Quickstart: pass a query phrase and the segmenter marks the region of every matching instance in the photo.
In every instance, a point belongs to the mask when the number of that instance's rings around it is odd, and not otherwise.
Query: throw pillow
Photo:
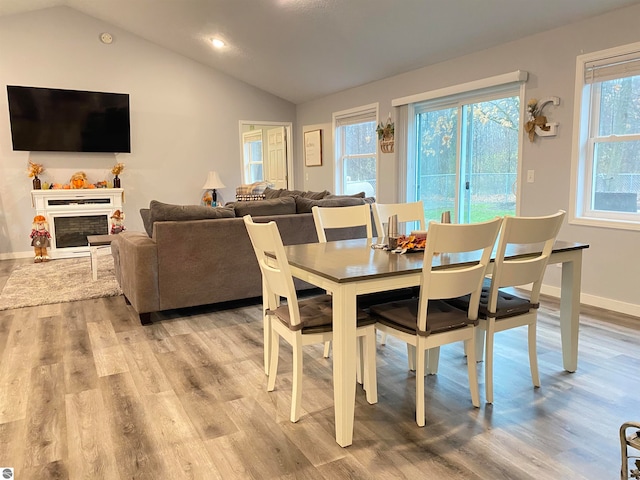
[[[150,211],[149,220],[151,231],[153,228],[153,224],[158,221],[181,221],[206,219],[229,218],[235,217],[235,213],[232,208],[224,207],[212,207],[196,205],[176,205],[163,203],[155,200],[150,201]]]
[[[267,199],[259,201],[252,201],[236,202],[233,206],[236,217],[241,217],[246,215],[257,216],[267,216],[293,214],[296,214],[296,203],[294,197],[284,196],[285,197]]]
[[[288,196],[300,196],[305,198],[318,199],[322,199],[330,195],[330,192],[326,190],[319,192],[309,191],[305,191],[282,189],[273,189],[268,187],[264,190],[264,194],[266,199],[283,197]]]
[[[266,187],[263,193],[266,199],[278,198],[283,189],[273,189],[269,187]]]
[[[319,200],[325,198],[330,195],[330,191],[325,190],[321,192],[319,192],[307,191],[303,192],[301,196],[304,198],[314,199],[315,200]]]
[[[295,197],[296,207],[296,213],[312,213],[312,206],[327,207],[337,207],[361,205],[365,203],[364,199],[351,197],[333,198],[326,198],[319,200],[310,199],[298,196],[299,197]]]
[[[332,195],[330,194],[325,197],[327,198],[365,198],[366,193],[363,191],[355,194],[345,195]]]

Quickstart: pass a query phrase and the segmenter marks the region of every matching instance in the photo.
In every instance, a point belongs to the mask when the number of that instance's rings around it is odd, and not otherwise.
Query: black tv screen
[[[7,86],[8,101],[13,149],[20,151],[43,151],[131,153],[129,94],[95,92],[18,86]]]

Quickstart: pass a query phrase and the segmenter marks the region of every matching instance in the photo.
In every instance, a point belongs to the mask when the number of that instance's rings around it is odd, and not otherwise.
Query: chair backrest
[[[429,223],[423,266],[418,311],[418,326],[420,331],[429,331],[427,314],[428,300],[433,299],[447,299],[471,294],[469,305],[468,316],[469,320],[477,320],[480,297],[483,281],[500,228],[502,219],[498,217],[489,221],[470,224],[445,224],[433,221]],[[468,254],[469,263],[459,268],[433,268],[434,262],[446,263],[446,257],[451,254]]]
[[[323,243],[327,242],[326,229],[332,229],[345,228],[362,226],[366,228],[366,234],[367,238],[372,238],[372,233],[371,212],[369,203],[362,205],[339,207],[323,207],[313,206],[312,212],[319,242]]]
[[[492,276],[488,302],[488,310],[495,313],[499,288],[521,286],[533,283],[529,302],[537,305],[544,273],[557,236],[565,216],[566,211],[560,210],[553,215],[538,217],[514,217],[508,216],[504,218],[496,251],[495,265]],[[534,244],[541,244],[541,250],[538,255],[512,259],[505,259],[506,250],[516,249],[520,246],[525,246]]]
[[[398,216],[398,222],[406,223],[409,222],[419,222],[418,230],[425,230],[425,223],[424,208],[422,200],[417,202],[386,204],[373,203],[371,207],[373,211],[374,220],[378,237],[382,237],[386,236],[386,229],[385,227],[388,223],[389,217],[395,214]]]
[[[253,247],[262,275],[264,286],[268,295],[268,305],[264,305],[265,308],[274,309],[278,306],[280,297],[284,297],[287,301],[292,326],[300,324],[299,306],[291,272],[277,224],[273,221],[266,223],[254,223],[250,215],[245,215],[243,219]]]

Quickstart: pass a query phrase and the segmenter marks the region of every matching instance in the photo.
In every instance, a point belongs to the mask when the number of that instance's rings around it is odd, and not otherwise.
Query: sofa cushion
[[[318,200],[311,199],[298,196],[299,197],[295,197],[296,207],[296,213],[312,213],[312,206],[327,207],[337,207],[361,205],[365,203],[364,199],[351,197],[330,198],[326,198]]]
[[[254,201],[249,201],[237,202],[233,204],[236,217],[241,217],[246,215],[257,216],[283,215],[296,213],[296,203],[294,197],[283,197]]]
[[[152,232],[153,226],[150,219],[150,209],[148,208],[142,208],[141,210],[140,208],[140,213],[143,223],[144,228],[149,237],[153,236],[152,235]]]
[[[223,207],[214,207],[195,205],[176,205],[163,203],[155,200],[150,201],[150,210],[148,223],[152,231],[154,222],[163,221],[175,221],[198,220],[208,219],[229,218],[236,217],[233,208]]]

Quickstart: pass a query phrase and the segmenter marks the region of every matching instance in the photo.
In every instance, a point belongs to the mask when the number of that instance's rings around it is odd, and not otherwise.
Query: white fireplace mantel
[[[110,216],[116,210],[121,210],[124,202],[124,190],[120,188],[102,188],[100,189],[61,189],[31,190],[32,203],[37,215],[42,215],[46,217],[49,224],[49,231],[52,238],[50,252],[51,258],[65,258],[89,255],[89,247],[85,236],[108,233]],[[97,221],[97,225],[93,225],[94,230],[83,230],[76,232],[76,237],[80,238],[79,245],[67,246],[61,246],[59,240],[56,236],[56,223],[61,223],[65,218],[88,217]]]

